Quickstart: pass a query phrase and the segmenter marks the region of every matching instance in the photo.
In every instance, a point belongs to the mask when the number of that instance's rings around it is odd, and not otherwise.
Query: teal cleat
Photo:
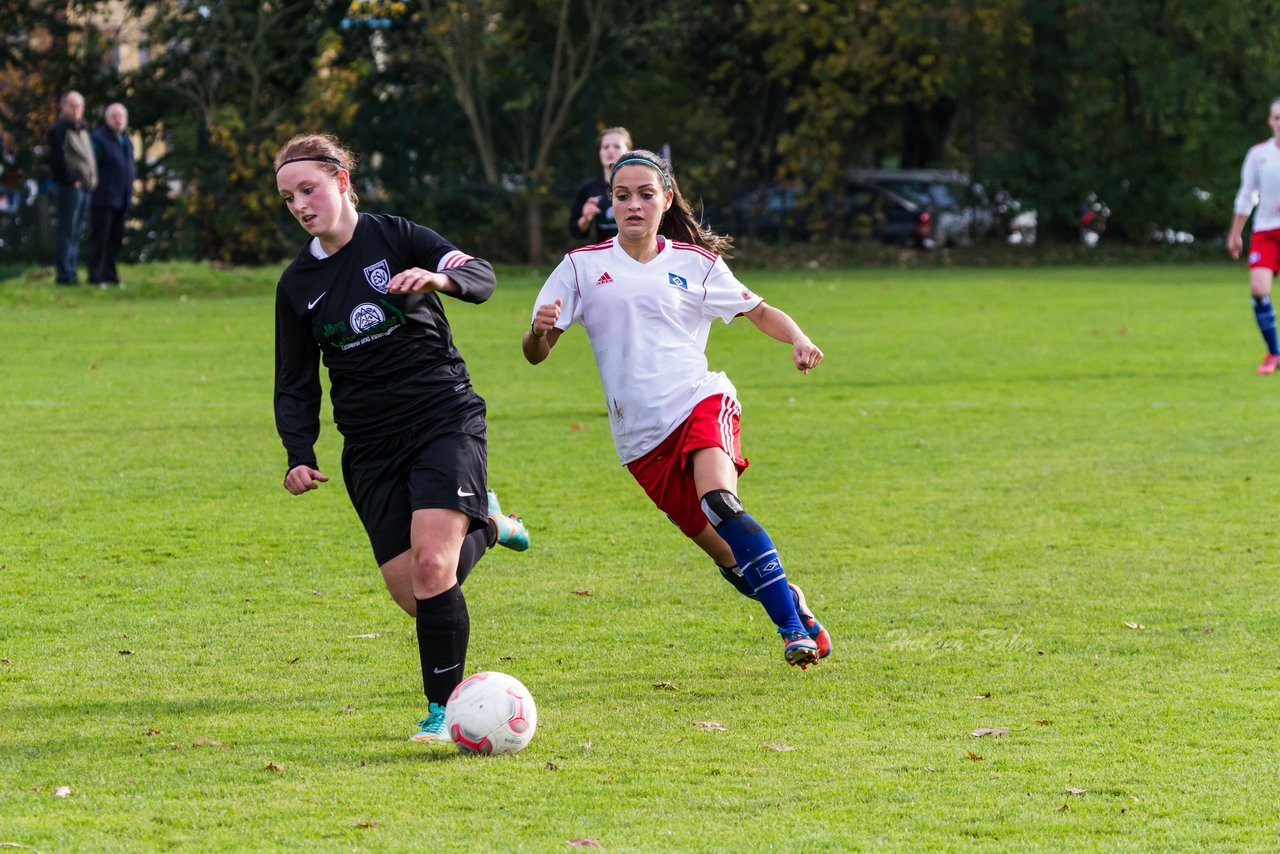
[[[530,546],[530,535],[521,518],[511,514],[503,514],[496,494],[491,488],[488,492],[489,517],[495,527],[497,544],[519,552],[527,550]]]
[[[445,728],[445,707],[432,702],[429,704],[428,715],[426,719],[419,721],[420,728],[418,732],[410,737],[410,741],[445,744],[451,744],[452,740]]]

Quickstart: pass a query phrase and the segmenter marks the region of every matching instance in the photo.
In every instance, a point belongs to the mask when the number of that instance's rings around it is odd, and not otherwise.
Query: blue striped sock
[[[798,616],[784,569],[769,535],[749,514],[743,512],[716,526],[716,531],[730,547],[746,580],[772,620],[778,627],[779,633],[797,633],[807,634]]]
[[[1253,296],[1255,318],[1266,343],[1270,354],[1275,355],[1280,354],[1280,346],[1277,339],[1277,323],[1275,311],[1269,295]]]

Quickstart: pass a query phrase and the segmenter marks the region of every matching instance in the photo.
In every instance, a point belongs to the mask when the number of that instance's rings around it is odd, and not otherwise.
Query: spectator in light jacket
[[[90,196],[97,183],[97,168],[88,129],[84,122],[85,103],[82,95],[73,89],[61,98],[59,116],[48,133],[48,155],[56,196],[57,224],[55,242],[55,272],[57,285],[77,285],[76,270],[79,246]]]

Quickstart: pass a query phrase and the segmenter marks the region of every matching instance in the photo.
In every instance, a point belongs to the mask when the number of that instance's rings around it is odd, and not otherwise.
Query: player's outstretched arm
[[[419,293],[439,291],[455,295],[460,292],[459,286],[443,273],[435,272],[416,267],[412,267],[399,272],[388,282],[387,289],[389,293]]]
[[[780,310],[762,302],[755,308],[746,313],[746,317],[762,332],[777,340],[791,344],[793,348],[793,361],[798,370],[805,374],[823,360],[824,354],[805,334],[790,316]]]
[[[537,365],[547,358],[562,332],[555,325],[559,318],[562,301],[558,299],[553,303],[544,304],[538,307],[529,329],[524,332],[522,339],[522,351],[529,364]]]

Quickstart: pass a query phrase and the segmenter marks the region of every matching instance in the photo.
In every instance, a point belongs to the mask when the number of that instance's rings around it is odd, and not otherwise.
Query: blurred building
[[[72,22],[84,21],[90,24],[102,35],[108,46],[107,51],[103,58],[104,64],[122,73],[133,71],[147,63],[150,48],[147,39],[147,22],[152,17],[149,11],[133,15],[124,0],[108,0],[97,6],[88,16],[72,12]]]

